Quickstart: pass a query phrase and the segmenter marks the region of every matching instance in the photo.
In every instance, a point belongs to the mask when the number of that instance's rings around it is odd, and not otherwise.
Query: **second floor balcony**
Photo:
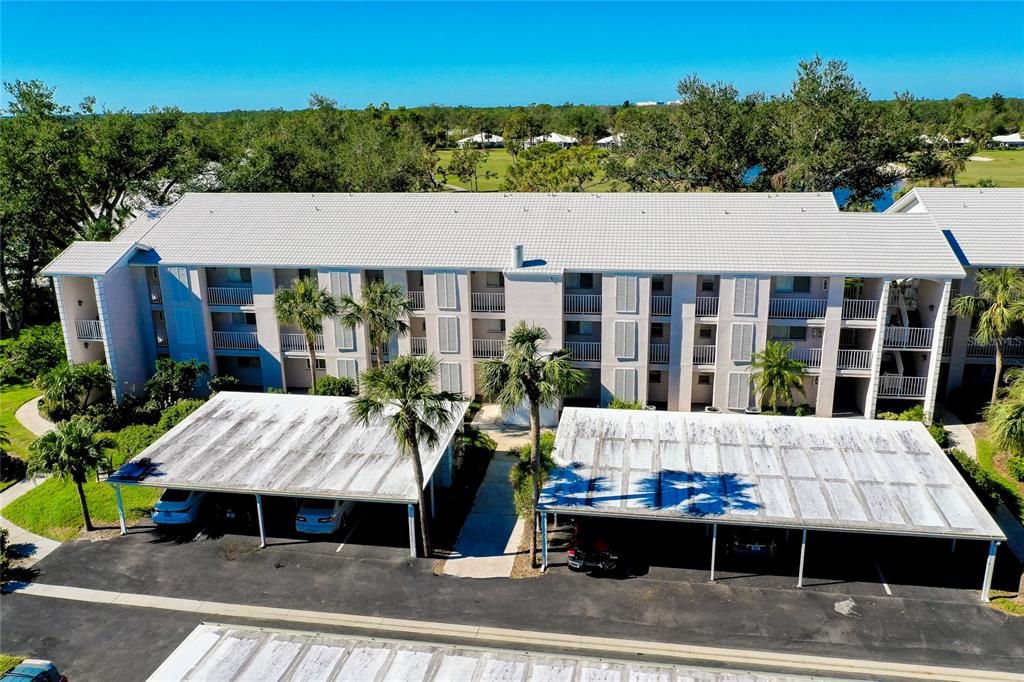
[[[696,299],[696,305],[695,314],[699,317],[716,317],[718,313],[719,298],[716,296],[698,296]]]
[[[672,299],[672,295],[651,295],[651,315],[656,316],[671,316]]]
[[[103,340],[102,326],[99,320],[75,320],[76,339],[86,341],[96,341]]]
[[[308,352],[307,343],[305,335],[300,333],[281,333],[280,338],[281,348],[282,352]],[[323,334],[319,334],[314,337],[314,351],[322,353],[325,349]]]
[[[471,292],[471,308],[472,312],[503,313],[505,310],[505,296],[504,292]]]
[[[883,344],[885,348],[898,349],[929,349],[932,343],[933,329],[926,327],[916,327],[886,326]]]
[[[601,360],[601,342],[566,341],[565,346],[570,352],[572,360],[579,361],[596,362]]]
[[[425,310],[425,299],[423,290],[410,290],[406,293],[410,303],[410,308],[413,310]]]
[[[249,306],[253,305],[253,295],[252,288],[247,286],[233,286],[229,287],[207,287],[207,301],[208,305],[219,306]]]
[[[871,351],[862,349],[841,349],[838,350],[837,369],[844,370],[870,370]]]
[[[161,286],[159,284],[151,283],[148,286],[150,303],[155,305],[163,303]]]
[[[819,368],[821,365],[821,348],[798,348],[791,349],[789,356],[792,359],[804,363],[809,368]]]
[[[601,314],[602,304],[602,298],[601,294],[565,294],[564,299],[564,312],[567,314],[578,314],[597,315]]]
[[[670,345],[665,343],[652,343],[649,347],[649,362],[652,364],[668,364],[670,357]]]
[[[259,346],[257,332],[253,331],[213,331],[212,334],[213,345],[214,349],[233,350],[258,350]]]
[[[878,301],[871,299],[843,299],[842,319],[847,320],[873,320],[877,318],[878,308]]]
[[[827,306],[827,300],[815,298],[772,298],[769,304],[769,317],[779,319],[808,319],[825,317]]]
[[[716,361],[716,345],[695,345],[693,348],[693,362],[697,365],[714,365]]]
[[[878,396],[896,398],[924,398],[927,386],[927,377],[906,376],[899,374],[887,374],[879,377],[879,383]]]
[[[473,357],[482,359],[495,358],[503,357],[505,346],[505,339],[472,339],[472,345]]]
[[[410,353],[415,356],[425,356],[427,353],[427,338],[424,336],[410,336]]]

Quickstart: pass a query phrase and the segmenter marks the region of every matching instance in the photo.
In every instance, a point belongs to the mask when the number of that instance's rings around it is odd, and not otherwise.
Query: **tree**
[[[480,168],[488,161],[488,155],[486,151],[468,145],[453,152],[448,165],[447,172],[455,175],[461,180],[469,185],[469,189],[473,191],[479,191],[479,184]],[[496,177],[492,171],[484,171],[484,178]]]
[[[777,411],[780,405],[787,405],[791,402],[793,390],[801,395],[805,395],[804,380],[806,364],[789,357],[794,344],[769,341],[763,351],[754,353],[752,359],[752,378],[758,398],[758,405],[768,404],[773,411]]]
[[[984,410],[984,417],[989,427],[990,438],[999,449],[1018,456],[1024,455],[1024,370],[1018,368],[1007,371],[1006,375],[1008,386],[1001,397],[996,401],[989,403]]]
[[[481,392],[507,411],[518,409],[525,403],[529,406],[532,455],[533,493],[533,509],[536,510],[539,501],[541,472],[540,413],[542,407],[554,407],[558,401],[583,389],[588,381],[586,373],[572,366],[570,360],[570,352],[564,348],[549,352],[541,347],[551,338],[546,329],[538,326],[529,326],[522,320],[508,335],[503,357],[486,360],[482,366]],[[531,534],[531,562],[535,563],[537,542],[535,529]]]
[[[405,336],[409,330],[407,319],[411,314],[411,303],[399,284],[376,280],[365,283],[362,288],[359,301],[350,295],[342,296],[338,317],[343,325],[354,328],[364,324],[370,347],[376,350],[377,365],[383,365],[385,350],[393,336]]]
[[[1003,348],[1006,336],[1014,323],[1024,319],[1024,271],[1016,268],[985,269],[978,272],[976,279],[976,295],[958,295],[953,301],[951,308],[955,315],[968,318],[976,318],[975,338],[982,344],[993,344],[995,349],[995,371],[990,402],[996,403],[1003,366]]]
[[[89,531],[94,530],[88,507],[83,485],[86,481],[88,473],[105,462],[104,449],[115,445],[110,439],[98,436],[96,423],[86,419],[78,418],[57,424],[56,429],[40,437],[30,445],[31,454],[28,465],[29,474],[46,473],[74,482],[79,496],[85,529]]]
[[[424,489],[424,476],[420,452],[421,446],[431,450],[441,445],[441,433],[447,430],[456,418],[453,404],[463,399],[460,395],[442,391],[436,391],[433,387],[438,375],[439,361],[432,357],[402,356],[387,365],[369,369],[361,377],[362,393],[351,405],[351,415],[363,425],[384,419],[390,432],[404,453],[411,459],[416,487],[420,532],[424,554],[429,557],[432,551]]]
[[[948,143],[942,151],[942,166],[945,175],[950,178],[952,185],[956,187],[956,174],[963,171],[966,167],[967,162],[972,155],[977,151],[977,147],[973,144],[962,144]]]
[[[43,391],[43,403],[50,416],[56,420],[62,420],[84,411],[89,405],[95,391],[110,390],[112,383],[112,377],[108,368],[97,361],[86,363],[70,363],[65,361],[37,379],[36,386]]]
[[[525,148],[526,142],[530,139],[531,133],[530,121],[527,115],[521,112],[513,112],[506,120],[502,133],[506,150],[513,158],[513,163],[517,162],[518,156]]]
[[[316,392],[316,356],[315,352],[316,336],[322,334],[324,318],[333,319],[339,315],[340,309],[338,302],[327,289],[321,289],[315,280],[303,277],[294,281],[290,287],[278,290],[274,297],[274,310],[276,319],[281,323],[294,325],[299,328],[306,341],[310,370],[312,391]]]
[[[168,358],[159,358],[156,363],[155,373],[146,383],[144,387],[148,407],[153,411],[161,411],[182,400],[189,398],[194,394],[198,383],[209,371],[208,363],[201,363],[196,360],[192,360],[185,362],[172,360]]]
[[[342,377],[324,376],[317,385],[315,392],[311,389],[309,393],[313,395],[330,396],[354,396],[358,393],[356,381],[348,377]]]
[[[582,192],[595,185],[601,178],[604,160],[608,154],[606,150],[589,147],[574,147],[562,149],[553,144],[546,143],[531,148],[520,155],[520,162],[508,169],[503,185],[503,189],[520,192]]]

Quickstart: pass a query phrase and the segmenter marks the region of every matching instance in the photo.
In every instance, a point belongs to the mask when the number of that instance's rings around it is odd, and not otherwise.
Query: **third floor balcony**
[[[249,306],[253,305],[253,292],[251,286],[229,286],[207,287],[207,304],[213,306]]]
[[[809,319],[825,317],[827,306],[827,300],[822,298],[771,298],[769,305],[769,318],[784,319]]]
[[[906,349],[925,350],[930,349],[932,343],[933,329],[929,327],[918,327],[886,326],[884,334],[884,347],[891,349]]]
[[[308,352],[306,336],[301,333],[281,333],[280,338],[281,348],[282,352]],[[314,351],[322,353],[325,349],[323,334],[319,334],[314,337]]]
[[[843,299],[842,319],[847,320],[876,320],[878,312],[878,301],[873,299]]]

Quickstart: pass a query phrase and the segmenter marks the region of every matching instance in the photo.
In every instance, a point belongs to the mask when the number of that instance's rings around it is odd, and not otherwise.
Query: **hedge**
[[[1002,502],[1016,517],[1021,518],[1024,514],[1024,499],[1013,489],[987,471],[975,460],[961,450],[955,448],[948,451],[951,459],[965,480],[979,498],[986,508],[993,510]]]

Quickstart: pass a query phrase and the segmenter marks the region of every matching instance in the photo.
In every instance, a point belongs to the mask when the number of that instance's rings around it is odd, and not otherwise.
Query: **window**
[[[326,360],[322,358],[317,358],[315,362],[316,362],[316,370],[321,371],[321,370],[326,371]],[[308,371],[309,368],[309,359],[305,359],[305,366]]]
[[[594,278],[592,273],[566,273],[566,288],[573,289],[577,289],[592,290],[594,287]]]
[[[441,390],[456,393],[461,393],[462,389],[461,382],[461,367],[459,363],[443,362],[439,364],[440,386]]]
[[[487,320],[487,331],[490,333],[504,333],[506,330],[505,320]]]
[[[352,379],[354,380],[358,379],[358,364],[356,359],[342,358],[337,360],[338,376]]]
[[[662,383],[662,372],[658,371],[650,371],[649,374],[648,380],[650,384],[658,384]]]
[[[739,276],[734,279],[734,314],[738,315],[751,316],[756,314],[757,290],[758,280],[752,276]]]
[[[618,275],[615,277],[616,285],[616,312],[621,313],[637,313],[637,305],[638,277],[634,275]]]
[[[439,343],[439,350],[443,353],[459,353],[459,329],[457,317],[438,317]]]
[[[713,338],[713,330],[709,327],[701,327],[699,330],[699,338],[709,340]]]
[[[227,280],[231,283],[251,283],[251,270],[248,268],[226,268]]]
[[[500,288],[504,286],[503,274],[499,272],[487,272],[486,275],[485,285],[489,288]]]
[[[746,363],[751,361],[753,351],[755,326],[751,323],[734,323],[731,327],[731,358],[733,362],[740,363]]]
[[[247,357],[241,356],[236,358],[236,366],[241,369],[257,368],[261,368],[261,361],[260,357]]]
[[[701,279],[701,292],[706,293],[713,293],[715,289],[714,280],[710,279]]]
[[[230,314],[231,316],[231,324],[237,326],[256,326],[256,315],[253,313],[248,313],[234,312]]]
[[[662,339],[665,335],[665,327],[664,323],[652,323],[651,325],[650,334],[652,338]]]
[[[637,371],[632,368],[616,368],[614,374],[614,393],[615,397],[621,400],[634,403],[637,399],[636,383],[637,377]]]
[[[615,338],[615,354],[618,359],[634,359],[636,356],[637,323],[633,321],[623,321],[619,320],[614,322]]]
[[[711,375],[707,374],[699,374],[697,378],[697,385],[703,385],[707,386],[711,385]]]
[[[769,338],[773,340],[790,341],[803,341],[807,339],[807,327],[793,326],[777,326],[773,325],[769,327]]]
[[[739,372],[729,372],[728,399],[728,407],[731,409],[744,409],[750,406],[750,374]]]
[[[651,286],[652,292],[659,293],[664,292],[666,287],[665,276],[663,275],[653,275],[651,279]]]
[[[778,277],[776,280],[776,286],[775,291],[778,293],[806,293],[810,292],[811,281],[811,277]]]
[[[582,321],[568,321],[566,324],[566,334],[570,336],[593,336],[594,331],[592,322]]]
[[[457,281],[455,272],[438,272],[436,275],[437,299],[439,308],[442,309],[452,310],[458,308],[457,289]]]

